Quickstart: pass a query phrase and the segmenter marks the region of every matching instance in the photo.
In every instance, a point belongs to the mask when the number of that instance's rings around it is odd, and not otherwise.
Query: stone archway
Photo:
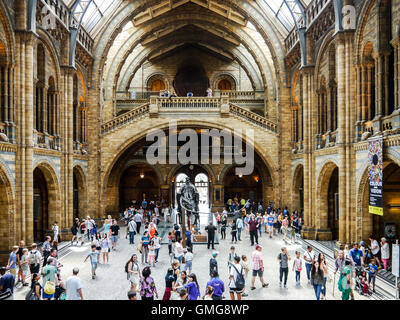
[[[34,242],[43,242],[44,236],[52,234],[51,230],[51,226],[56,220],[61,228],[66,226],[67,222],[65,219],[61,219],[60,208],[60,195],[58,179],[56,174],[51,165],[45,162],[43,162],[35,167],[33,174],[34,197],[33,202],[33,229],[32,231]]]
[[[304,166],[301,164],[296,167],[296,168],[294,172],[292,189],[292,206],[293,210],[298,210],[299,212],[304,209]]]
[[[82,168],[78,165],[73,168],[73,217],[81,219],[87,215],[87,185],[86,176]]]
[[[0,166],[0,262],[3,266],[7,263],[9,251],[15,242],[14,235],[15,230],[14,225],[14,196],[11,184],[7,174]]]
[[[323,167],[319,174],[317,186],[317,210],[316,217],[314,217],[315,225],[317,229],[317,236],[318,240],[338,240],[339,234],[339,193],[338,189],[339,183],[339,168],[334,162],[328,161]]]

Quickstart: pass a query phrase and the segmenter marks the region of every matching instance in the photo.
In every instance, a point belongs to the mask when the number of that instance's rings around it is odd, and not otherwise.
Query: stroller
[[[355,279],[355,290],[361,295],[371,295],[372,293],[369,287],[368,281],[366,276],[365,277],[365,280],[366,284],[362,282],[362,277],[364,272],[365,274],[365,276],[367,272],[367,271],[364,267],[360,266],[356,266],[355,269],[356,276]],[[368,291],[366,292],[365,293],[364,286],[367,285],[368,287]]]

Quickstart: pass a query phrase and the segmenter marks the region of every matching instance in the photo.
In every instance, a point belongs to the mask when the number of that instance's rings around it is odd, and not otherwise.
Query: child
[[[376,267],[376,263],[375,258],[373,261],[372,259],[370,263],[368,266],[369,271],[368,274],[368,284],[370,284],[372,280],[373,286],[373,290],[372,290],[375,294],[375,284],[376,276],[378,269],[377,265]]]
[[[149,245],[148,262],[148,264],[153,266],[154,268],[155,266],[155,248],[154,241],[152,240],[150,240]]]
[[[228,256],[228,260],[229,274],[231,270],[231,266],[234,264],[234,260],[235,256],[237,256],[235,252],[235,248],[233,245],[230,249],[231,251]]]
[[[212,296],[214,292],[214,288],[212,286],[208,286],[206,290],[206,295],[204,296],[204,300],[213,300]]]
[[[212,257],[209,262],[209,269],[210,279],[212,279],[212,271],[216,271],[218,274],[218,263],[216,259],[218,254],[217,252],[213,252]]]
[[[92,269],[92,279],[95,279],[98,262],[100,253],[96,250],[96,245],[91,245],[91,252],[89,253],[84,261],[85,263],[90,256],[91,265]]]
[[[22,276],[22,280],[23,286],[29,286],[29,284],[25,281],[28,274],[29,266],[28,254],[29,250],[26,248],[24,249],[23,250],[23,254],[21,258],[21,264]]]
[[[282,281],[284,275],[284,286],[285,290],[287,288],[286,284],[287,284],[289,260],[292,259],[288,256],[286,247],[282,247],[281,249],[281,253],[279,253],[278,258],[278,260],[280,264],[280,287],[282,287]]]
[[[184,270],[185,272],[186,270],[187,274],[191,274],[192,268],[192,264],[193,258],[192,249],[190,248],[188,248],[186,253],[184,255],[185,259],[185,263]]]
[[[366,273],[364,270],[361,275],[360,274],[359,279],[363,289],[363,293],[362,294],[368,295],[369,293],[369,285],[367,281]]]
[[[301,274],[302,268],[302,264],[301,255],[299,251],[296,251],[296,258],[294,259],[293,266],[293,271],[295,271],[296,277],[296,286],[299,286],[300,284]]]
[[[250,270],[249,264],[246,255],[242,255],[240,263],[241,267],[242,265],[242,270],[244,270],[244,278],[247,279],[248,274]],[[243,289],[242,297],[245,297],[249,295],[245,293],[245,290],[246,288]]]

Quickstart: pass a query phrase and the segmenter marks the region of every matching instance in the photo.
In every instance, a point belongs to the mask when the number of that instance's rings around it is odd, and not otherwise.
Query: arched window
[[[44,98],[45,90],[45,51],[43,45],[39,44],[37,48],[37,72],[36,77],[37,75],[35,90],[35,97],[34,102],[35,100],[34,117],[34,128],[39,132],[46,132],[45,127],[46,123],[43,120],[47,118],[45,106],[45,96]]]
[[[13,71],[10,66],[8,62],[6,48],[4,44],[0,41],[0,120],[1,124],[0,128],[0,132],[6,135],[10,142],[14,142],[14,128],[12,124],[14,122],[13,95],[12,85],[13,83]]]

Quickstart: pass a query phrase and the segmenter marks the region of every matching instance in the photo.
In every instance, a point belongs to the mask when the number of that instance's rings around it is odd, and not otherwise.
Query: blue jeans
[[[300,271],[296,271],[296,282],[300,282]]]
[[[322,290],[322,285],[313,285],[317,301],[318,300],[320,300],[321,288]]]
[[[307,277],[309,281],[310,279],[310,275],[312,267],[312,264],[306,263],[305,262]]]
[[[241,232],[242,228],[238,228],[237,230],[238,240],[241,240]]]
[[[135,233],[133,232],[129,232],[129,238],[130,244],[134,244],[134,237]]]
[[[325,295],[326,297],[326,289],[327,277],[324,277],[324,280],[321,291],[324,297]]]
[[[158,249],[155,249],[155,261],[157,262],[158,261],[158,257],[160,248],[156,248]]]

